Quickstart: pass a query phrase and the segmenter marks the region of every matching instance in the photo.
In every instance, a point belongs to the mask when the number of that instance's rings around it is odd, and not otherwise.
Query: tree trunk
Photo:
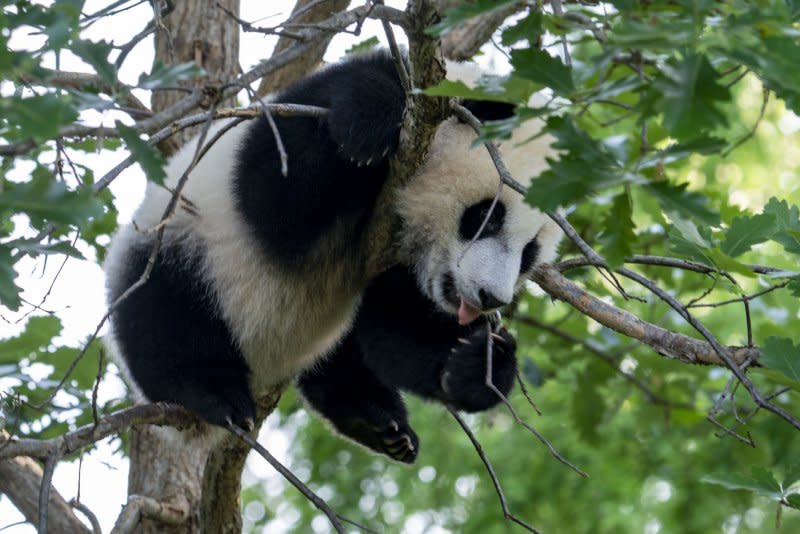
[[[168,2],[171,9],[162,10],[162,15],[156,17],[155,50],[155,62],[167,65],[194,62],[205,70],[205,76],[186,81],[178,82],[180,86],[189,88],[202,87],[214,88],[235,79],[240,72],[239,57],[239,24],[225,10],[239,16],[239,0],[193,0]],[[152,110],[158,113],[187,95],[183,91],[160,90],[153,93]],[[184,130],[171,138],[180,146],[193,137],[201,126]],[[156,3],[163,6],[167,3],[160,0]],[[213,90],[208,95],[213,98]],[[227,104],[235,104],[233,99]]]
[[[336,35],[331,32],[323,39],[318,42],[299,59],[277,70],[269,76],[262,78],[257,92],[262,96],[276,91],[303,77],[306,73],[319,65],[330,41]],[[318,3],[318,0],[298,0],[293,11],[292,23],[310,24],[321,21],[348,7],[350,0],[331,0],[327,2]],[[289,48],[296,43],[295,39],[284,35],[280,37],[275,49],[274,54]]]
[[[240,479],[248,449],[222,430],[205,428],[182,431],[167,427],[141,426],[131,430],[128,494],[149,497],[187,515],[187,520],[177,525],[169,525],[143,514],[135,531],[145,533],[189,534],[202,531],[210,533],[241,532],[241,518],[239,514]],[[167,65],[193,61],[205,70],[205,76],[181,83],[187,87],[208,87],[211,98],[215,93],[214,88],[235,78],[239,73],[239,24],[217,4],[239,16],[238,0],[195,0],[190,2],[172,2],[173,9],[156,18],[155,61]],[[182,91],[158,91],[152,96],[153,111],[158,112],[185,96]],[[257,427],[274,407],[280,397],[281,387],[259,401],[259,419]],[[172,149],[183,144],[196,133],[197,129],[180,132],[174,137],[176,144]]]

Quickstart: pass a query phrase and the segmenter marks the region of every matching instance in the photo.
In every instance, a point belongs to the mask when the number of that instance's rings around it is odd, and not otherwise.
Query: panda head
[[[469,324],[480,316],[509,303],[528,277],[535,264],[553,261],[562,235],[560,228],[546,215],[524,203],[522,195],[504,186],[498,194],[499,178],[497,170],[484,146],[475,143],[476,135],[472,128],[451,117],[438,127],[431,144],[428,158],[416,175],[399,194],[398,209],[403,224],[400,242],[404,258],[413,268],[420,288],[440,309],[457,317],[460,324]],[[502,142],[499,147],[504,162],[515,179],[529,187],[531,178],[545,169],[552,139],[544,136],[530,140],[542,127],[541,121],[531,119],[517,129],[511,139]],[[471,109],[479,118],[502,118],[503,108],[484,104]],[[488,215],[488,220],[477,240],[472,240]]]

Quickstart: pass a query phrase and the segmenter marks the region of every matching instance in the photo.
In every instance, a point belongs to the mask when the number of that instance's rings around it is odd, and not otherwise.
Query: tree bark
[[[39,492],[42,481],[43,471],[40,465],[32,459],[27,457],[18,457],[0,461],[0,493],[5,494],[14,505],[24,516],[27,521],[34,525],[38,524],[39,504]],[[75,515],[71,507],[55,489],[51,487],[47,512],[47,520],[49,532],[57,534],[87,534],[91,532]]]
[[[239,11],[239,0],[194,0],[179,2],[169,2],[171,10],[162,10],[162,14],[156,16],[155,51],[155,63],[170,65],[193,62],[205,70],[205,76],[179,82],[180,86],[189,88],[206,87],[208,96],[207,106],[216,98],[216,88],[236,78],[240,70],[239,59],[239,24],[218,5],[237,15]],[[159,112],[186,96],[186,92],[171,90],[155,91],[152,98],[152,111]],[[179,147],[196,134],[199,127],[184,130],[172,137]],[[232,105],[236,102],[232,99],[219,105]],[[155,3],[162,6],[167,3],[161,0]]]
[[[314,44],[312,48],[306,51],[301,58],[282,67],[261,80],[258,90],[259,95],[263,96],[283,88],[302,77],[320,64],[328,45],[335,34],[331,32],[325,38]],[[298,0],[292,12],[293,14],[292,23],[310,24],[326,19],[332,15],[347,8],[350,3],[350,0],[332,0],[320,3],[316,0]],[[273,53],[279,53],[293,46],[297,41],[290,37],[283,35],[279,40]],[[299,13],[295,18],[295,13]]]
[[[177,525],[170,525],[142,514],[135,532],[148,533],[187,534],[203,531],[209,533],[240,532],[239,499],[241,474],[248,451],[231,436],[224,435],[223,429],[204,428],[181,431],[167,427],[141,426],[131,430],[128,494],[148,497],[160,502],[189,508],[186,521]],[[190,2],[172,2],[173,10],[156,17],[155,61],[168,65],[193,61],[205,70],[205,75],[182,83],[185,87],[205,87],[211,104],[217,93],[217,88],[239,75],[239,24],[223,10],[218,8],[219,4],[238,16],[238,0],[197,0]],[[171,105],[186,95],[180,91],[158,91],[152,96],[153,111],[157,112]],[[278,401],[282,388],[277,388],[260,403],[258,427]],[[174,137],[179,147],[197,132],[186,130]],[[209,495],[203,498],[204,486]]]

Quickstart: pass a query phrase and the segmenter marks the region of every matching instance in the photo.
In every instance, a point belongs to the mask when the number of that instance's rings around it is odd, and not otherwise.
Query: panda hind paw
[[[369,410],[359,416],[335,421],[334,425],[338,431],[355,442],[378,453],[383,454],[396,461],[407,463],[414,463],[419,450],[419,439],[404,417],[379,410],[371,411]]]
[[[418,454],[419,448],[419,442],[418,438],[413,430],[410,426],[404,423],[398,423],[395,421],[391,421],[389,426],[381,429],[377,428],[375,430],[379,437],[381,445],[382,452],[391,458],[397,461],[410,464],[414,462]]]
[[[254,429],[256,414],[255,404],[249,391],[245,390],[215,391],[204,390],[198,394],[186,394],[174,400],[204,420],[214,425],[226,427],[232,424],[248,432]]]

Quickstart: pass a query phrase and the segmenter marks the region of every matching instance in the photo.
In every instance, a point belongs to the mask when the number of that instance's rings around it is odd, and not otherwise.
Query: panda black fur
[[[384,53],[355,57],[316,72],[276,96],[273,101],[321,106],[330,110],[326,118],[274,117],[288,156],[288,178],[281,175],[280,157],[272,131],[264,117],[236,127],[221,137],[192,172],[182,194],[188,202],[169,219],[154,269],[147,283],[124,300],[113,313],[109,346],[141,398],[179,403],[217,426],[231,421],[245,427],[255,414],[253,397],[270,386],[295,379],[307,402],[345,436],[399,461],[413,462],[419,448],[398,390],[449,403],[466,411],[481,411],[495,405],[498,397],[484,385],[486,322],[475,317],[510,301],[535,263],[553,261],[561,234],[555,224],[506,188],[479,240],[468,246],[497,191],[497,172],[484,148],[471,148],[475,133],[452,117],[437,129],[426,164],[400,193],[397,207],[402,223],[398,246],[406,261],[371,281],[366,279],[364,238],[378,196],[388,176],[388,161],[397,147],[405,97],[391,57]],[[157,225],[172,192],[150,184],[132,225],[122,228],[111,244],[106,263],[108,298],[112,302],[141,276],[153,248],[156,233],[143,230]],[[530,120],[500,149],[513,176],[523,181],[543,170],[550,140],[542,138],[520,145],[542,126]],[[501,328],[495,345],[493,383],[505,394],[511,389],[516,367],[514,338]],[[190,142],[168,163],[168,186],[174,186],[194,155],[195,143]],[[481,119],[511,115],[509,106],[469,103]]]

